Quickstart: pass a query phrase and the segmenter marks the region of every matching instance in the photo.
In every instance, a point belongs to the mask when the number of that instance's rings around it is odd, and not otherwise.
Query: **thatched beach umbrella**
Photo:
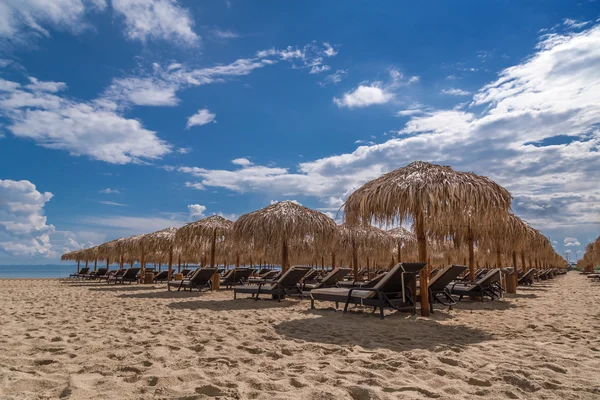
[[[170,227],[165,229],[143,235],[139,239],[139,246],[142,251],[146,253],[157,252],[163,252],[168,254],[168,278],[170,281],[172,273],[173,257],[175,238],[177,229],[173,227]]]
[[[337,253],[351,253],[352,257],[352,265],[354,273],[354,280],[358,279],[358,256],[359,250],[379,250],[380,252],[389,254],[393,241],[391,236],[385,231],[370,225],[352,225],[342,224],[338,226],[336,242],[334,248]]]
[[[261,209],[241,216],[233,225],[234,236],[242,241],[253,241],[254,246],[261,247],[273,246],[277,244],[281,246],[281,266],[284,271],[289,267],[289,249],[291,244],[298,243],[308,240],[315,246],[328,246],[336,235],[336,225],[334,221],[322,213],[297,204],[290,201],[282,201]]]
[[[219,238],[220,242],[231,236],[233,226],[233,222],[218,215],[214,215],[186,225],[177,231],[176,238],[177,243],[182,247],[188,247],[196,245],[201,245],[208,242],[210,243],[210,262],[211,268],[216,268],[215,260],[217,239]],[[216,273],[213,279],[212,290],[219,289],[220,280]]]
[[[413,233],[402,227],[399,227],[386,231],[390,234],[397,246],[397,261],[398,263],[402,262],[402,249],[410,245],[416,245],[417,241],[416,237]]]
[[[505,215],[510,208],[511,196],[508,191],[489,179],[475,174],[455,171],[450,167],[431,164],[418,161],[393,171],[367,183],[350,195],[344,207],[346,220],[352,224],[363,222],[369,223],[373,220],[385,224],[399,223],[408,218],[413,218],[418,247],[419,261],[427,262],[426,241],[426,233],[431,226],[425,226],[425,220],[430,224],[447,224],[468,209],[477,218],[491,218]],[[427,277],[425,273],[420,273],[421,313],[425,316],[429,315]]]

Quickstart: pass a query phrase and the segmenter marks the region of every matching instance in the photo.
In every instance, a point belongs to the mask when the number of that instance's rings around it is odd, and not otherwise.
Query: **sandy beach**
[[[317,303],[318,310],[310,311],[310,301],[286,300],[280,303],[267,300],[234,299],[231,290],[214,293],[167,292],[165,285],[107,285],[103,283],[67,283],[56,280],[0,280],[0,300],[3,309],[0,318],[0,399],[116,399],[133,398],[198,399],[214,397],[224,399],[501,399],[600,399],[600,283],[593,283],[575,271],[562,277],[519,289],[518,295],[508,295],[505,301],[464,302],[449,311],[439,305],[431,319],[387,312],[385,321],[358,307],[346,315],[333,311],[329,304]]]

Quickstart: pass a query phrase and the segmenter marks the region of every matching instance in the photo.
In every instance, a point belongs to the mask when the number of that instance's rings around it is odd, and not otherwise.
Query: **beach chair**
[[[78,273],[71,274],[70,273],[69,278],[80,278],[89,273],[90,269],[89,267],[83,267],[85,268],[81,268]]]
[[[346,314],[349,304],[368,306],[374,307],[374,313],[379,307],[381,320],[384,318],[384,308],[390,308],[399,311],[410,311],[414,314],[416,310],[414,295],[409,288],[413,280],[416,280],[417,273],[425,267],[427,263],[399,263],[388,272],[376,285],[371,288],[362,287],[344,288],[333,288],[315,289],[310,292],[311,300],[311,309],[315,308],[315,300],[335,302],[337,308],[339,303],[345,303],[344,310]]]
[[[234,286],[246,284],[252,273],[254,269],[242,268],[234,268],[226,273],[224,277],[220,280],[220,285],[226,288],[230,288]]]
[[[168,281],[168,271],[162,271],[155,275],[154,279],[154,283]]]
[[[345,288],[360,287],[370,288],[375,286],[388,272],[384,271],[378,274],[370,280],[366,281],[341,281],[337,283],[337,287]]]
[[[522,275],[518,280],[518,285],[526,285],[531,286],[534,282],[535,269],[531,269],[526,272],[522,274]]]
[[[268,270],[268,272],[262,274],[257,277],[251,277],[248,279],[248,283],[252,284],[256,284],[263,283],[267,281],[272,281],[276,280],[279,276],[280,275],[280,271],[276,270]]]
[[[273,299],[280,301],[287,295],[298,295],[302,299],[302,292],[298,286],[301,280],[308,272],[311,269],[307,267],[292,267],[284,273],[281,276],[277,281],[261,283],[257,285],[250,285],[238,287],[234,287],[234,299],[236,299],[238,293],[247,294],[251,294],[255,301],[259,299],[260,294],[264,294],[271,295]]]
[[[191,292],[193,288],[194,289],[198,289],[199,291],[206,290],[210,290],[212,285],[212,278],[218,270],[217,268],[206,268],[202,269],[198,269],[188,278],[180,281],[176,281],[168,282],[168,290],[171,291],[171,287],[177,287],[177,291],[189,289]]]
[[[84,280],[85,279],[91,280],[98,279],[103,276],[108,272],[108,269],[106,268],[100,268],[96,271],[93,271],[90,273],[83,276]]]
[[[497,269],[491,270],[485,275],[474,283],[456,283],[448,285],[447,287],[451,294],[459,296],[459,301],[461,301],[464,296],[475,296],[480,298],[482,303],[484,301],[484,297],[488,296],[492,300],[497,297],[499,298],[497,287],[495,285],[501,280],[501,271]]]
[[[118,273],[113,276],[108,278],[109,285],[112,280],[115,284],[120,283],[122,284],[126,282],[132,283],[134,282],[138,283],[138,275],[141,268],[130,268],[123,270],[118,271],[125,271],[122,273]]]
[[[308,273],[303,277],[301,283],[312,284],[316,283],[317,280],[320,272],[315,269],[310,269]]]
[[[303,292],[310,291],[314,289],[321,288],[335,287],[346,276],[352,271],[350,268],[336,268],[325,276],[320,282],[311,283],[307,281],[305,275],[301,284],[301,289]],[[310,275],[310,271],[307,275]]]
[[[461,265],[452,265],[439,271],[430,281],[428,285],[429,298],[430,312],[434,312],[433,306],[435,302],[437,302],[443,305],[450,307],[457,302],[452,298],[450,290],[448,289],[448,285],[458,278],[468,267]]]

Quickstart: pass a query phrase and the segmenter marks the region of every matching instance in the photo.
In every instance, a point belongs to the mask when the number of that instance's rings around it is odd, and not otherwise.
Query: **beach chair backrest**
[[[481,286],[488,286],[500,280],[501,274],[500,270],[498,269],[492,269],[475,283]]]
[[[302,279],[303,282],[307,282],[315,279],[319,273],[317,270],[313,269],[311,269]]]
[[[140,268],[130,268],[126,270],[123,276],[123,278],[135,278],[139,272],[140,270]]]
[[[262,268],[258,273],[258,275],[262,275],[270,272],[273,270],[266,268]]]
[[[190,279],[191,282],[196,283],[204,283],[209,281],[212,277],[218,270],[217,268],[205,268],[203,269],[197,269],[194,273]]]
[[[79,272],[80,275],[83,275],[88,273],[90,269],[89,267],[83,267],[85,268],[81,268]]]
[[[247,280],[254,271],[253,269],[244,268],[240,268],[235,270],[235,272],[233,276],[233,281],[238,282],[241,280]]]
[[[101,276],[106,274],[108,270],[107,268],[99,268],[96,272],[96,276]]]
[[[324,277],[318,286],[319,287],[328,287],[333,286],[343,279],[347,275],[351,272],[351,268],[336,268]]]
[[[260,276],[263,279],[268,279],[273,278],[280,273],[276,270],[269,270],[269,271],[265,273]]]
[[[468,267],[461,265],[451,265],[438,272],[429,282],[429,287],[433,290],[442,290],[455,279],[463,273]]]
[[[411,280],[415,279],[415,274],[421,270],[426,266],[426,263],[399,263],[378,282],[374,287],[374,288],[386,293],[395,293],[402,292],[404,288]],[[401,278],[404,272],[412,272],[408,274],[404,274],[404,280]]]
[[[311,267],[293,267],[284,272],[276,282],[278,286],[288,287],[292,287],[299,283],[302,279],[309,271]]]

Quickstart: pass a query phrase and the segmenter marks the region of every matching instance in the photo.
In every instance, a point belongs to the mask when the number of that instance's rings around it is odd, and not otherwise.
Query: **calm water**
[[[61,265],[0,265],[0,278],[63,278],[77,271],[77,266],[72,264],[63,264]]]

